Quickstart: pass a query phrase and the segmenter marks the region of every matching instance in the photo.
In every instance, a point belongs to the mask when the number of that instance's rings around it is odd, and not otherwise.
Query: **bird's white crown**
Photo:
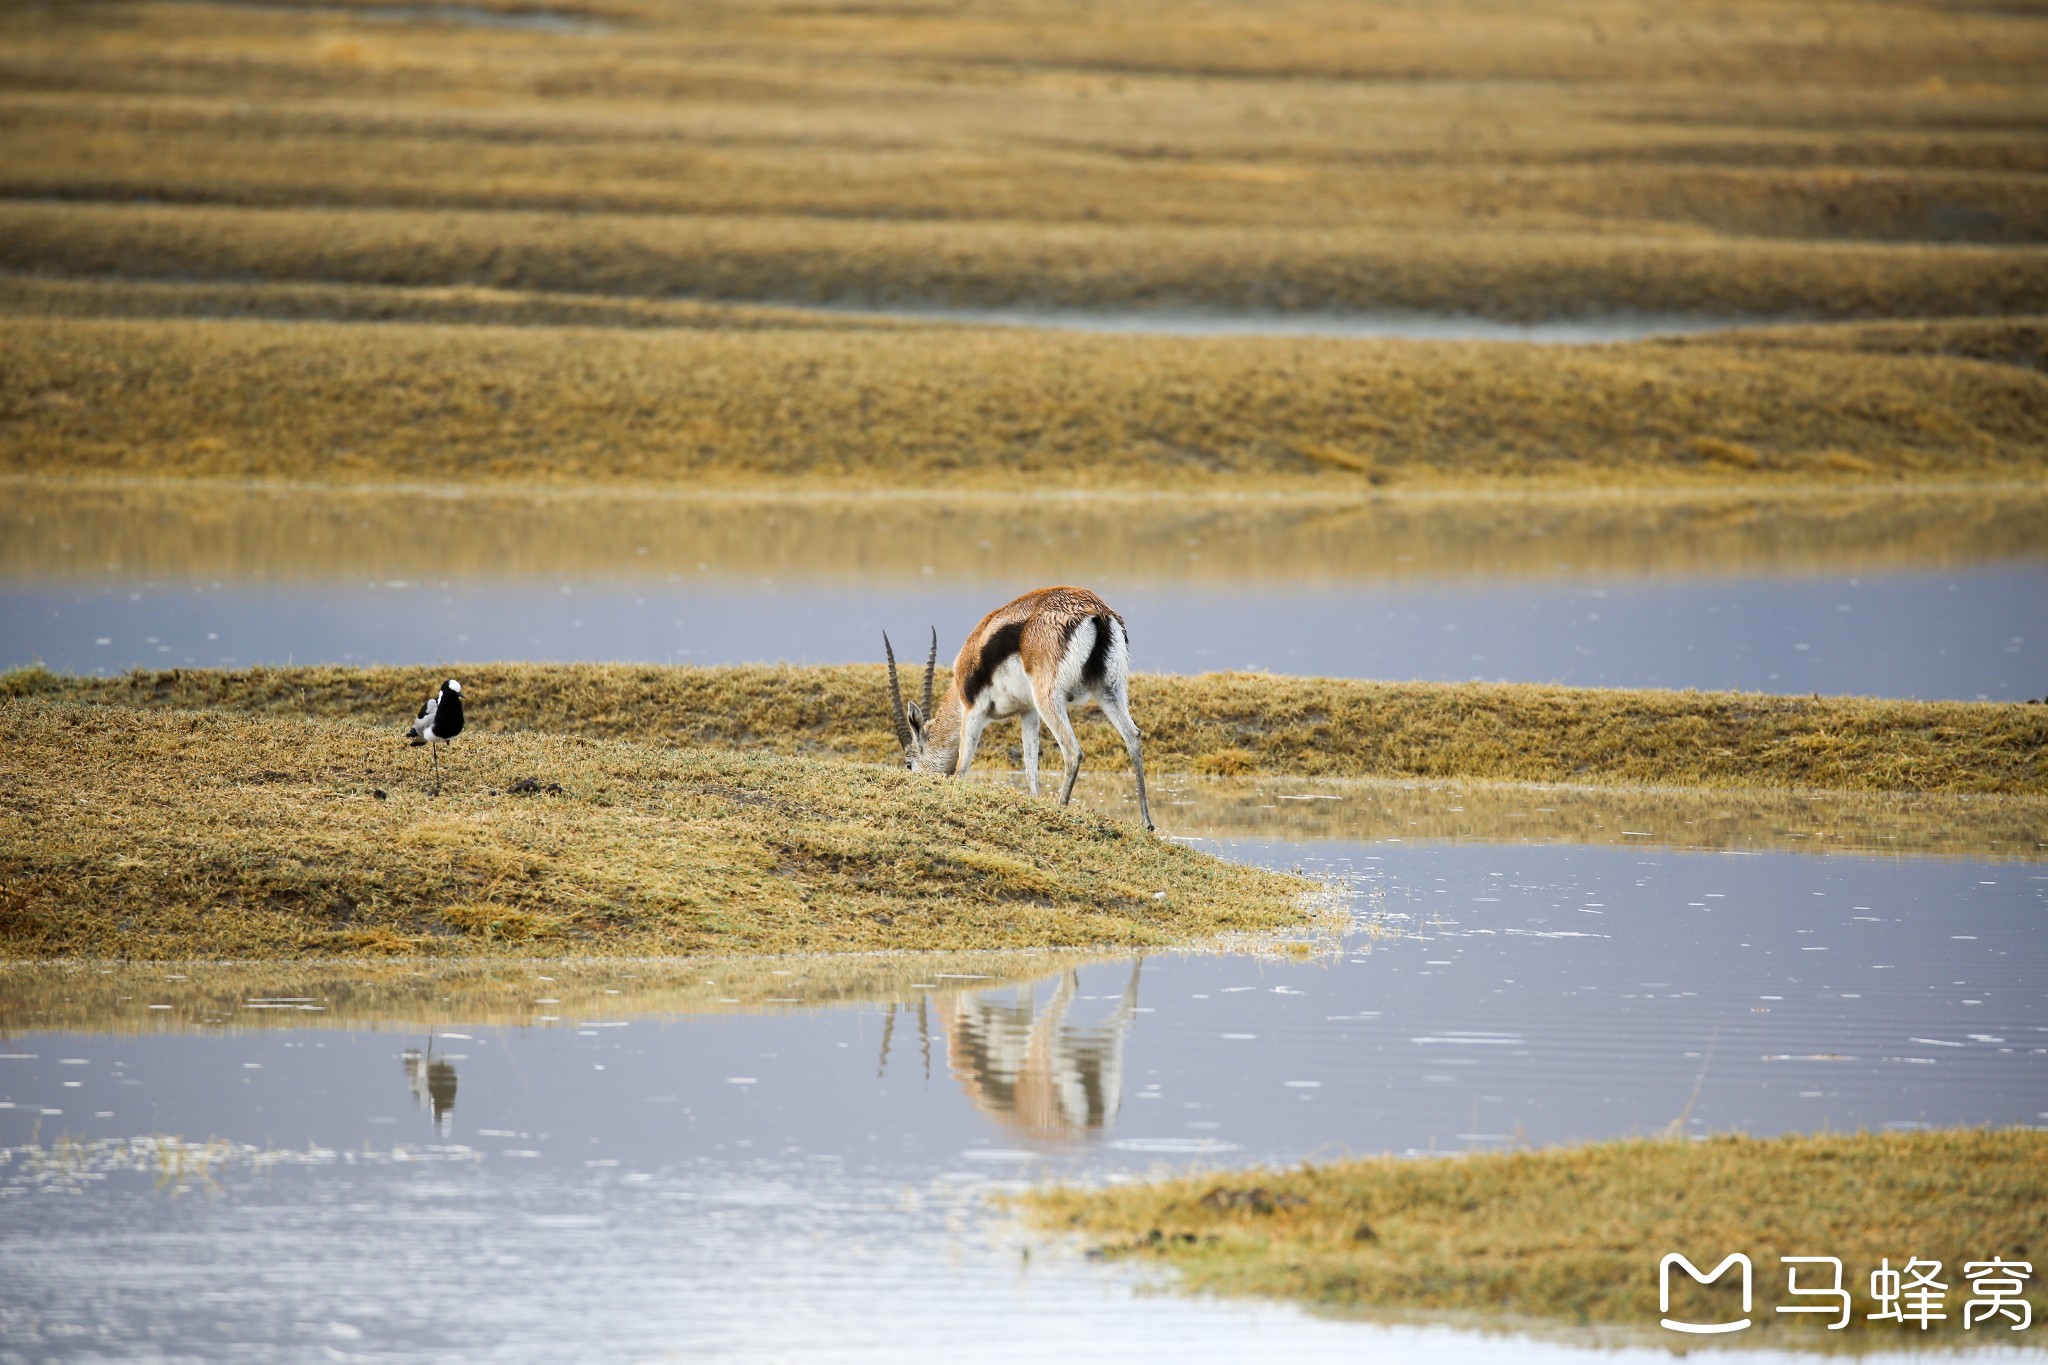
[[[462,689],[459,681],[451,679],[446,682],[445,689],[460,695]]]

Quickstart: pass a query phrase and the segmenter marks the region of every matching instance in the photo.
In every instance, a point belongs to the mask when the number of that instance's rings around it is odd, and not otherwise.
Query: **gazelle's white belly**
[[[993,718],[1006,718],[1032,708],[1035,704],[1031,682],[1020,657],[1013,654],[997,667],[977,704]]]

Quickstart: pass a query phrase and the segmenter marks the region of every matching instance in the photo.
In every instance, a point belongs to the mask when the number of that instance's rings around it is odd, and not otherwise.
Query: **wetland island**
[[[1015,2],[82,0],[0,11],[0,1190],[0,1356],[233,1359],[923,1359],[970,1324],[987,1359],[1556,1359],[1693,1348],[2039,1353],[2048,1172],[2048,11],[1942,0]],[[1077,708],[1072,803],[1064,701],[1124,688],[1143,744],[1145,802],[1119,732]],[[982,618],[1056,583],[1099,592],[1074,619]],[[962,731],[978,736],[971,772],[919,772]]]

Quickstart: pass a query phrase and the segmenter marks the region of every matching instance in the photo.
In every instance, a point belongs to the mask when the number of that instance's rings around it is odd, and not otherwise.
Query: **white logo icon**
[[[1704,1285],[1716,1280],[1733,1265],[1739,1264],[1741,1271],[1742,1311],[1746,1316],[1752,1309],[1752,1263],[1746,1255],[1738,1252],[1730,1254],[1708,1273],[1703,1273],[1681,1253],[1670,1253],[1661,1258],[1659,1270],[1660,1310],[1667,1315],[1670,1311],[1671,1269],[1674,1264],[1682,1268],[1695,1282]],[[1692,1334],[1720,1334],[1748,1328],[1752,1323],[1747,1316],[1732,1322],[1709,1324],[1682,1323],[1665,1315],[1661,1324],[1669,1330]]]

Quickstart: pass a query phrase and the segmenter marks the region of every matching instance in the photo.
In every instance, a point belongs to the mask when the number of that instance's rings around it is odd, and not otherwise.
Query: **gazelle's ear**
[[[906,718],[910,727],[916,732],[921,732],[925,724],[923,711],[918,704],[913,702],[906,705],[905,710]]]

